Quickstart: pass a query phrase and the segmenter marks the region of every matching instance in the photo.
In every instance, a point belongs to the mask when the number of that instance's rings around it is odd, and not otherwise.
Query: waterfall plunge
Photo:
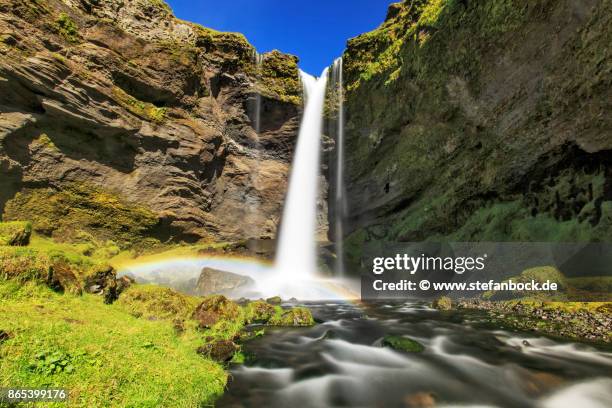
[[[343,76],[343,61],[341,56],[334,61],[332,69],[332,89],[336,92],[337,106],[338,111],[336,121],[335,131],[336,153],[336,180],[335,187],[334,236],[336,255],[336,264],[335,268],[338,276],[344,276],[344,249],[343,245],[344,233],[344,219],[346,212],[346,203],[344,181],[344,99]]]
[[[300,75],[304,90],[305,106],[292,166],[287,196],[282,219],[277,255],[275,263],[275,268],[278,274],[283,275],[284,279],[302,280],[314,277],[317,269],[315,240],[318,185],[320,166],[320,146],[323,112],[328,74],[326,68],[318,79],[300,71]]]

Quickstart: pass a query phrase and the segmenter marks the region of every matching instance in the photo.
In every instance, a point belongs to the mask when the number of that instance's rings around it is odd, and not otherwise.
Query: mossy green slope
[[[193,351],[200,345],[201,339],[193,333],[178,335],[170,322],[136,318],[120,304],[105,305],[100,297],[92,295],[75,296],[58,294],[47,288],[33,284],[21,285],[14,281],[0,282],[0,312],[3,317],[0,328],[12,336],[0,346],[0,384],[4,386],[27,385],[31,387],[64,387],[70,389],[70,406],[81,407],[103,406],[174,407],[198,407],[211,404],[223,391],[227,377],[221,366],[198,355]]]
[[[609,171],[612,123],[607,112],[610,96],[611,67],[608,45],[612,39],[609,1],[596,1],[592,6],[568,1],[493,0],[485,2],[449,0],[408,0],[391,6],[386,22],[377,29],[350,40],[343,60],[347,85],[346,118],[347,184],[351,214],[347,251],[359,254],[362,243],[382,239],[401,241],[442,240],[479,241],[611,241],[612,177]]]

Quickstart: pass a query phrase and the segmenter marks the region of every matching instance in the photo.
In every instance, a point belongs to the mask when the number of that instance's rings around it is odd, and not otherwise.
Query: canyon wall
[[[296,58],[276,51],[266,54],[261,66],[256,65],[255,50],[241,34],[219,32],[177,19],[162,0],[49,0],[0,0],[0,212],[5,220],[32,220],[36,231],[63,240],[110,239],[125,247],[147,240],[232,240],[251,237],[269,237],[275,235],[286,188],[288,169],[297,131],[301,97]],[[261,102],[259,124],[256,116],[258,94]]]
[[[346,130],[348,224],[347,255],[355,263],[364,243],[380,240],[405,241],[612,241],[612,149],[611,84],[612,2],[608,0],[489,0],[410,0],[390,6],[386,20],[378,29],[350,40],[344,57],[346,85]]]

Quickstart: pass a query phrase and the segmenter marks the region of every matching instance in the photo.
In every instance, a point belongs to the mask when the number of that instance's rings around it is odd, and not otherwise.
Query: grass
[[[168,288],[152,285],[133,285],[121,294],[117,304],[134,316],[149,319],[186,319],[190,318],[193,311],[201,300],[192,296],[187,296]]]
[[[0,329],[11,333],[11,338],[0,346],[0,386],[65,387],[70,390],[70,406],[83,407],[137,406],[142,407],[198,407],[211,404],[223,391],[228,377],[221,366],[196,354],[195,350],[202,342],[198,333],[189,330],[179,336],[170,321],[136,318],[131,313],[131,309],[123,304],[105,305],[100,297],[92,295],[75,296],[58,294],[44,287],[29,283],[24,285],[5,281],[0,283]]]

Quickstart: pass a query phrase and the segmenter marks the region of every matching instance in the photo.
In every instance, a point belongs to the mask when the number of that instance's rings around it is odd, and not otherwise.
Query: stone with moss
[[[275,306],[265,301],[258,300],[250,302],[244,307],[245,311],[245,321],[248,323],[266,323],[275,315],[276,311]]]
[[[396,350],[414,353],[418,353],[422,352],[426,349],[422,344],[417,341],[404,336],[396,335],[386,335],[382,341],[382,346],[390,347]]]
[[[0,245],[17,246],[27,246],[29,243],[32,230],[32,226],[30,222],[26,221],[15,221],[11,222],[0,222]]]
[[[268,303],[275,305],[280,305],[282,301],[281,297],[279,296],[272,296],[274,297],[267,298],[266,301]]]
[[[558,269],[552,266],[543,266],[526,269],[521,274],[509,278],[503,281],[506,282],[511,281],[515,283],[529,283],[533,281],[542,284],[548,282],[557,284],[557,290],[548,292],[540,291],[541,292],[525,291],[499,291],[490,290],[483,293],[482,298],[486,300],[504,300],[520,298],[527,296],[540,298],[544,300],[553,294],[558,295],[565,293],[568,288],[568,280]]]
[[[202,346],[197,349],[197,353],[210,358],[215,361],[220,362],[225,362],[230,361],[239,348],[236,344],[229,340],[220,340],[214,342],[208,343]]]
[[[268,324],[275,326],[311,326],[315,324],[312,314],[309,309],[302,307],[298,307],[287,310],[284,310],[277,306],[277,311],[275,315],[269,320]]]
[[[432,307],[439,310],[451,310],[452,308],[452,301],[450,297],[446,296],[441,296],[433,301],[432,303]]]
[[[194,313],[194,316],[201,312],[211,312],[216,314],[225,319],[232,320],[236,320],[242,318],[242,312],[240,306],[228,299],[222,295],[212,295],[204,298],[197,307]]]

